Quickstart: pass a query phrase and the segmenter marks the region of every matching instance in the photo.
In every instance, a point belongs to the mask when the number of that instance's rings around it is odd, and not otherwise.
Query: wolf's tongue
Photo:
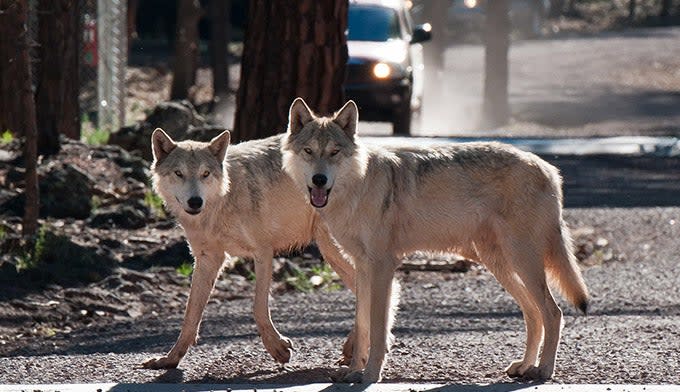
[[[310,192],[311,196],[311,204],[316,207],[323,207],[326,205],[328,197],[328,193],[326,189],[318,188],[312,188]]]

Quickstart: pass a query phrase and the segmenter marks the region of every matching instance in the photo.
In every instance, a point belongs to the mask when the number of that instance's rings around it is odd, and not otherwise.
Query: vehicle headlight
[[[372,71],[374,76],[379,79],[384,79],[388,77],[392,74],[392,69],[389,64],[382,62],[376,63],[373,67]]]
[[[464,4],[466,7],[471,9],[476,7],[478,5],[478,1],[476,0],[464,0]]]

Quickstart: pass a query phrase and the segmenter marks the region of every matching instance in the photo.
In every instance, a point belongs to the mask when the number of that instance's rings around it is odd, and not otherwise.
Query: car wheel
[[[412,112],[410,106],[410,101],[407,101],[407,104],[399,108],[395,111],[392,123],[393,129],[393,134],[400,136],[410,136],[411,132],[411,128]]]

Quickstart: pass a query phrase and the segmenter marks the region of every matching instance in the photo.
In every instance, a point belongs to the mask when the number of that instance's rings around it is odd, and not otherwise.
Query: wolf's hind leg
[[[508,293],[516,300],[522,311],[526,329],[526,345],[523,358],[512,362],[506,369],[506,373],[511,377],[522,377],[531,368],[535,367],[538,359],[540,347],[543,339],[543,322],[541,314],[529,295],[526,288],[513,267],[513,260],[508,258],[514,256],[513,252],[509,252],[500,247],[494,235],[489,233],[488,237],[478,244],[477,249],[480,260],[489,270]]]
[[[538,367],[526,361],[521,365],[512,369],[512,364],[508,371],[509,375],[522,377],[530,379],[551,379],[554,370],[556,354],[560,337],[562,317],[562,313],[549,290],[545,273],[543,259],[539,250],[535,248],[536,243],[529,238],[520,239],[510,234],[502,238],[503,253],[505,257],[521,282],[524,289],[523,294],[528,297],[532,310],[529,318],[541,320],[543,332],[543,347]],[[532,343],[528,336],[527,351]],[[529,324],[527,320],[527,331],[529,331]],[[538,343],[534,351],[538,352]],[[526,315],[528,310],[523,309]],[[532,345],[532,355],[534,350]]]
[[[207,254],[197,251],[194,270],[192,275],[190,293],[184,316],[181,332],[175,344],[167,355],[163,357],[150,359],[142,364],[143,368],[160,369],[175,368],[179,363],[186,353],[191,345],[195,344],[202,316],[218,275],[222,268],[224,260],[224,252],[218,252],[211,254]]]
[[[272,272],[273,250],[269,249],[268,250],[259,252],[255,261],[255,271],[256,279],[255,296],[253,308],[254,318],[263,343],[266,349],[277,362],[284,364],[290,361],[292,356],[293,346],[292,341],[288,338],[280,334],[274,325],[271,319],[269,304],[270,287],[272,280]]]
[[[541,259],[533,272],[523,270],[519,272],[520,277],[526,287],[529,294],[533,301],[537,306],[542,317],[545,333],[543,347],[538,367],[533,367],[528,369],[522,375],[523,377],[533,379],[543,380],[551,378],[554,371],[557,351],[559,343],[562,325],[562,313],[559,307],[556,303],[548,287],[542,265],[542,260]],[[535,274],[539,274],[537,278]]]

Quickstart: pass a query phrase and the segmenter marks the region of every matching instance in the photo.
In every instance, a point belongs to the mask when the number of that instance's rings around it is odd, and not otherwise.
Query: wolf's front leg
[[[273,250],[261,251],[255,261],[255,270],[256,280],[255,295],[253,311],[257,327],[264,345],[267,350],[277,362],[284,364],[290,361],[292,355],[293,345],[290,339],[280,334],[273,324],[270,314],[269,303],[269,297],[272,278],[272,270]]]
[[[390,259],[372,263],[369,273],[371,283],[370,290],[370,306],[371,310],[370,329],[370,352],[365,370],[362,379],[362,383],[370,383],[379,382],[382,377],[382,370],[385,356],[388,351],[388,342],[389,330],[391,323],[390,316],[391,318],[390,300],[392,296],[393,283],[395,271],[399,261]]]
[[[366,263],[362,261],[356,264],[357,273],[356,278],[357,283],[356,290],[356,316],[354,330],[353,329],[354,340],[353,351],[348,372],[343,378],[343,382],[360,382],[362,377],[362,372],[367,363],[369,348],[369,334],[371,318],[370,317],[371,312],[370,289],[371,283]]]
[[[196,343],[197,337],[202,315],[224,261],[224,252],[219,252],[208,254],[198,251],[196,254],[196,259],[191,281],[190,294],[186,308],[180,336],[168,354],[163,357],[150,359],[142,364],[143,368],[156,369],[161,369],[176,368],[180,361],[184,357],[190,346]]]
[[[356,294],[356,272],[354,267],[350,261],[349,257],[342,254],[337,244],[334,243],[324,223],[318,222],[315,228],[315,232],[314,239],[324,259],[340,277],[346,287]],[[353,355],[355,335],[356,335],[355,328],[353,328],[343,345],[341,358],[337,363],[341,365],[350,365]]]

